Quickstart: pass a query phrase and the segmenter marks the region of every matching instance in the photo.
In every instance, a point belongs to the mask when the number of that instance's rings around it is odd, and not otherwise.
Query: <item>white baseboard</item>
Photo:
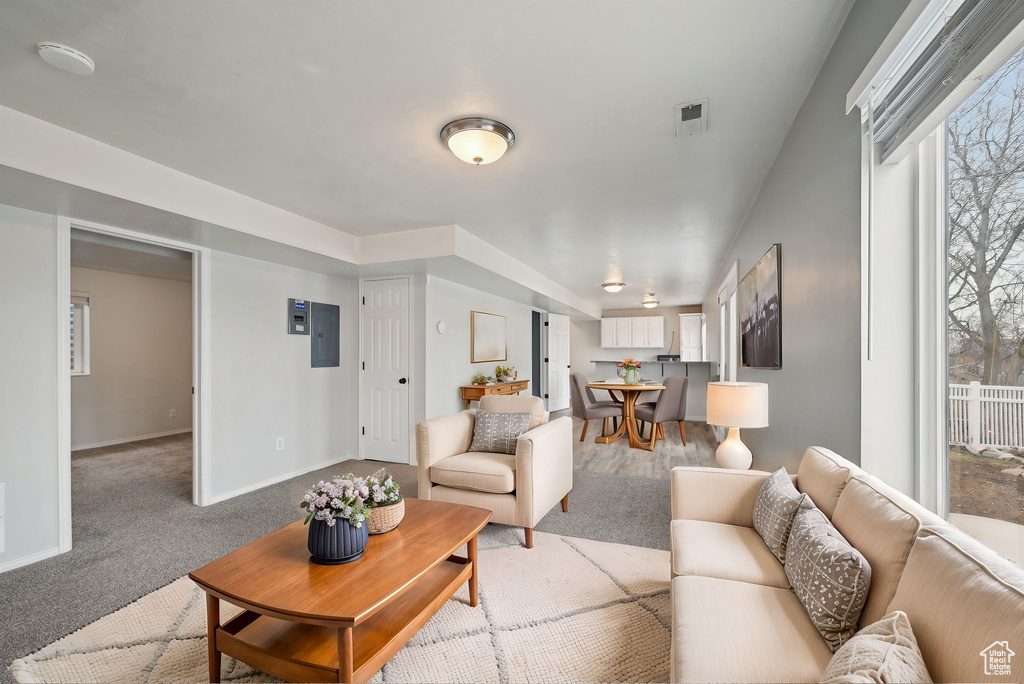
[[[2,573],[18,568],[58,555],[60,551],[58,546],[45,550],[24,556],[13,560],[0,563],[0,573]]]
[[[188,433],[192,432],[192,428],[183,428],[174,430],[163,432],[125,438],[77,446],[73,446],[71,450],[72,452],[76,451],[110,446],[174,435]]]
[[[294,471],[221,494],[216,494],[212,495],[207,505],[222,502],[240,495],[252,492],[307,473],[341,463],[346,460],[361,460],[356,456],[347,456],[339,459],[333,459],[323,462],[298,470]]]

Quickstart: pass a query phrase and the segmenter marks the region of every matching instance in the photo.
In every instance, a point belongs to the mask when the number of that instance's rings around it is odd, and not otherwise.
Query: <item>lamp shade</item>
[[[764,383],[742,382],[710,382],[707,388],[707,423],[714,425],[732,428],[760,428],[769,426],[769,398],[768,385]]]

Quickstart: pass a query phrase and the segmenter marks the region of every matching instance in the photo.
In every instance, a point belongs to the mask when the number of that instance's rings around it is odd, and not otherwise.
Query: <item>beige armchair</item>
[[[443,501],[481,507],[492,511],[492,522],[524,527],[526,548],[532,548],[532,528],[561,500],[563,512],[567,512],[568,494],[573,485],[572,419],[566,416],[550,422],[541,399],[530,396],[484,396],[480,402],[480,409],[488,412],[531,413],[530,429],[518,439],[516,454],[470,452],[476,412],[470,409],[457,414],[438,417],[419,423],[416,428],[417,455],[419,476],[419,498]]]

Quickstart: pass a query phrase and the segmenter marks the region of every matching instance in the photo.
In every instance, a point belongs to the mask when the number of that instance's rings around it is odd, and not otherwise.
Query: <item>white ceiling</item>
[[[544,2],[515,0],[345,3],[327,0],[292,3],[275,0],[177,0],[172,3],[113,3],[102,0],[5,0],[0,10],[0,103],[357,236],[455,223],[563,285],[612,309],[637,305],[645,289],[654,289],[665,306],[701,302],[840,26],[851,0],[555,0]],[[456,160],[437,139],[445,122],[468,114],[496,117],[514,128],[517,145],[498,163],[476,168]],[[66,43],[89,54],[97,64],[93,77],[75,77],[55,70],[36,57],[35,44],[44,40]],[[709,97],[709,132],[683,140],[674,137],[673,105]],[[616,296],[598,288],[607,276],[620,274],[629,287]]]

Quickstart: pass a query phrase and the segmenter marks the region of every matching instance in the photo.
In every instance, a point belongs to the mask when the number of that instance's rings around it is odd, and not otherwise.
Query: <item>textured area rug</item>
[[[480,534],[480,602],[471,609],[465,585],[371,681],[380,682],[665,682],[669,674],[669,554],[664,551],[535,532],[533,550],[521,547],[522,530],[490,525]],[[205,596],[192,581],[184,577],[10,665],[17,682],[207,682]],[[239,661],[223,657],[223,682],[276,681]],[[225,621],[239,611],[223,602],[222,617]]]

